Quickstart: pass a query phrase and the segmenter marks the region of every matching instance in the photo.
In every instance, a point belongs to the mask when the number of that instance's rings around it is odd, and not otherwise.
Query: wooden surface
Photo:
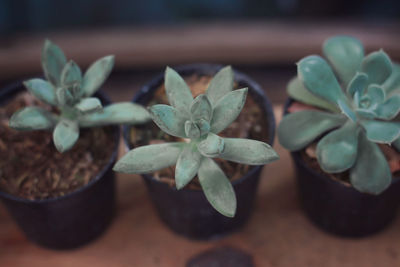
[[[391,55],[393,59],[400,60],[400,21],[381,23],[375,21],[363,22],[341,20],[339,21],[310,21],[306,22],[292,21],[270,21],[217,23],[168,26],[158,26],[142,28],[113,28],[93,30],[84,30],[76,32],[43,33],[33,36],[28,34],[11,36],[0,39],[0,80],[18,77],[22,74],[31,73],[40,73],[40,54],[44,39],[49,38],[58,44],[65,50],[68,57],[77,61],[80,65],[85,66],[102,56],[109,54],[116,54],[116,65],[118,69],[135,67],[140,69],[157,66],[161,66],[200,61],[234,64],[292,64],[306,55],[314,53],[321,53],[321,46],[323,41],[330,36],[340,34],[351,35],[361,39],[369,51],[382,48]]]
[[[371,237],[362,239],[343,239],[324,233],[310,223],[301,210],[296,190],[293,168],[289,155],[275,140],[275,148],[282,159],[263,168],[261,183],[257,195],[255,212],[246,226],[239,232],[220,240],[208,242],[191,241],[172,232],[160,222],[151,204],[143,182],[137,175],[118,175],[118,215],[108,231],[93,243],[75,251],[52,251],[40,248],[28,242],[7,214],[4,207],[0,206],[0,266],[8,267],[17,266],[43,267],[50,266],[64,267],[105,266],[122,267],[141,266],[148,267],[159,266],[172,267],[183,266],[189,258],[207,249],[227,245],[244,250],[252,255],[256,266],[277,266],[344,267],[351,266],[374,267],[378,266],[389,267],[400,266],[400,218],[398,218],[384,231]],[[281,113],[281,104],[275,107],[277,118]],[[120,93],[115,98],[124,98],[126,93]]]

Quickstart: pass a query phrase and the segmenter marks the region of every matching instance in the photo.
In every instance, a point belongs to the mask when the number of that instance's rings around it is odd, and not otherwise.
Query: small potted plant
[[[150,117],[146,109],[131,102],[111,104],[107,96],[98,90],[111,72],[114,62],[114,56],[104,57],[93,63],[83,75],[77,64],[72,61],[67,61],[63,52],[59,47],[47,40],[44,45],[42,56],[42,66],[47,80],[36,78],[12,85],[1,92],[0,101],[1,131],[0,138],[1,148],[0,196],[9,211],[29,239],[43,246],[56,249],[74,248],[92,240],[101,234],[110,223],[114,213],[114,175],[111,169],[116,160],[119,143],[120,131],[118,126],[96,127],[114,124],[146,122]],[[23,84],[31,94],[24,92]]]
[[[243,75],[233,71],[231,67],[222,68],[217,65],[198,64],[179,67],[177,72],[167,66],[165,74],[161,74],[144,87],[134,100],[144,104],[151,104],[149,111],[154,122],[163,132],[148,124],[146,129],[135,127],[127,128],[125,137],[131,147],[139,143],[131,140],[131,135],[142,138],[147,135],[147,140],[139,144],[148,144],[133,149],[120,159],[114,167],[115,172],[142,174],[161,219],[174,231],[194,239],[209,239],[236,230],[245,223],[249,217],[257,187],[261,166],[248,169],[231,181],[225,174],[223,168],[232,175],[228,168],[234,169],[235,165],[227,165],[230,160],[238,165],[262,165],[278,159],[278,155],[267,143],[243,138],[231,138],[232,132],[242,132],[246,138],[253,126],[259,125],[258,134],[264,135],[269,141],[273,141],[274,122],[271,108],[259,86]],[[250,88],[251,102],[245,109],[247,114],[254,112],[258,115],[257,122],[268,126],[262,128],[258,123],[252,123],[250,117],[236,120],[246,103],[246,96]],[[240,86],[249,86],[247,88],[232,90]],[[227,127],[233,123],[237,129]],[[168,99],[169,105],[165,104],[164,98]]]
[[[364,50],[360,41],[354,38],[345,36],[337,36],[324,41],[323,52],[328,61],[317,55],[312,55],[304,58],[297,63],[298,75],[287,85],[290,98],[285,107],[285,114],[278,128],[279,142],[291,152],[296,166],[300,193],[305,211],[312,221],[327,231],[344,236],[365,236],[381,230],[394,218],[399,201],[400,190],[399,175],[400,121],[398,116],[400,108],[400,66],[393,65],[387,54],[381,50],[364,56]]]

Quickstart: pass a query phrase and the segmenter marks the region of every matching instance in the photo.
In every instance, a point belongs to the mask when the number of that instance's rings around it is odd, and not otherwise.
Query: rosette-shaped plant
[[[207,199],[216,210],[225,216],[233,217],[236,210],[236,198],[234,190],[229,180],[221,169],[212,158],[217,157],[239,163],[254,165],[262,165],[278,159],[278,155],[268,144],[254,140],[235,138],[223,138],[217,135],[236,119],[244,106],[248,88],[233,90],[234,78],[231,67],[224,68],[217,73],[210,82],[205,94],[199,94],[194,100],[191,91],[180,75],[172,69],[167,67],[165,74],[165,83],[166,93],[171,106],[161,104],[150,107],[150,111],[153,121],[165,132],[171,135],[182,138],[183,142],[167,143],[143,146],[132,150],[119,160],[114,167],[115,171],[127,173],[149,173],[176,164],[175,179],[177,189],[181,189],[186,185],[197,175],[201,186]]]
[[[83,76],[78,65],[72,60],[67,62],[66,58],[62,50],[57,46],[48,40],[46,40],[42,52],[42,66],[47,81],[39,78],[32,79],[24,82],[25,87],[29,90],[29,92],[41,101],[57,108],[59,112],[52,113],[46,109],[34,106],[26,107],[16,112],[11,118],[9,123],[12,128],[19,130],[52,130],[54,143],[58,151],[64,152],[70,149],[75,144],[79,137],[79,128],[115,124],[129,124],[142,123],[151,119],[149,114],[146,109],[139,105],[128,102],[113,104],[107,106],[103,108],[99,99],[91,96],[95,93],[108,77],[114,65],[114,56],[107,56],[100,59],[93,63]]]
[[[325,110],[306,110],[286,115],[282,120],[278,129],[279,142],[285,147],[293,152],[304,148],[321,136],[316,148],[316,155],[321,169],[328,173],[337,173],[349,170],[350,180],[353,187],[359,191],[374,194],[378,194],[385,190],[391,183],[392,175],[387,161],[378,144],[392,144],[399,149],[400,121],[396,118],[400,109],[400,66],[394,66],[386,53],[381,50],[371,53],[364,57],[364,50],[360,41],[351,37],[339,36],[328,39],[323,46],[323,52],[328,61],[317,55],[312,55],[303,59],[297,64],[298,70],[298,76],[288,84],[289,95],[296,100]]]

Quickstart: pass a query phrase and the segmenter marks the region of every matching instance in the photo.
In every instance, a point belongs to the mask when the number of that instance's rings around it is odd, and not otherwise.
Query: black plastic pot
[[[339,236],[348,237],[362,237],[371,235],[384,229],[396,216],[399,204],[400,196],[400,178],[396,177],[389,188],[379,195],[373,195],[359,192],[352,187],[338,182],[310,167],[303,160],[300,152],[292,152],[291,154],[296,167],[299,193],[303,207],[307,215],[313,223],[322,229],[328,232]],[[287,109],[294,100],[289,99],[286,103],[285,108],[285,114],[287,113]]]
[[[117,157],[120,132],[120,128],[116,126],[113,127],[115,145],[112,155],[107,164],[96,176],[89,184],[71,193],[64,196],[50,199],[40,200],[29,200],[20,198],[0,191],[0,197],[10,213],[29,240],[41,246],[53,249],[72,249],[83,245],[93,240],[103,233],[110,224],[115,212],[115,181],[112,169]],[[0,106],[11,100],[18,93],[25,89],[21,82],[18,82],[0,90]],[[100,98],[104,105],[110,104],[110,100],[104,93],[99,92],[95,95]]]
[[[237,197],[237,211],[234,218],[229,218],[220,214],[209,204],[201,190],[183,189],[179,190],[155,179],[150,175],[142,175],[146,184],[153,203],[157,210],[161,220],[177,233],[193,239],[213,239],[235,231],[242,227],[248,220],[252,212],[255,197],[257,189],[262,166],[255,166],[243,177],[233,182],[233,186]],[[248,87],[250,96],[251,94],[263,110],[268,124],[268,143],[272,144],[274,139],[275,125],[275,121],[272,107],[262,89],[258,84],[242,73],[235,71],[235,79],[240,87]],[[213,76],[223,66],[210,64],[195,64],[191,65],[185,65],[174,68],[181,76],[187,76],[196,73],[202,75]],[[140,92],[134,97],[133,101],[146,105],[152,98],[154,93],[157,89],[164,81],[164,72],[162,72],[142,88]],[[129,147],[129,127],[124,127],[124,140]]]

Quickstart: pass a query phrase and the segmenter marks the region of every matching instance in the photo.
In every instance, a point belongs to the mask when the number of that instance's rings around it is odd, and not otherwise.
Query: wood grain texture
[[[383,48],[395,59],[400,60],[400,37],[399,32],[400,22],[374,23],[347,21],[316,21],[302,22],[296,21],[290,22],[272,21],[270,22],[241,22],[198,24],[175,26],[163,26],[139,28],[112,28],[93,30],[84,30],[75,32],[45,33],[38,35],[16,35],[0,41],[0,79],[16,77],[26,73],[40,73],[40,51],[45,38],[49,38],[63,48],[69,58],[73,58],[81,65],[86,66],[98,58],[110,54],[116,54],[116,68],[138,68],[170,65],[191,62],[214,62],[232,64],[292,64],[304,56],[313,53],[320,53],[323,40],[330,36],[338,34],[352,35],[362,40],[368,50]]]
[[[151,204],[143,182],[137,175],[118,175],[118,215],[108,231],[96,241],[78,250],[61,252],[42,249],[28,242],[7,214],[3,206],[0,207],[0,266],[17,266],[44,267],[48,266],[67,267],[95,266],[100,267],[113,266],[117,267],[144,266],[149,267],[162,266],[169,267],[184,266],[185,262],[194,255],[210,248],[227,245],[241,249],[253,255],[256,266],[278,266],[341,267],[361,266],[365,267],[388,266],[400,266],[400,248],[398,244],[400,237],[400,217],[384,231],[371,237],[362,239],[343,239],[325,233],[316,228],[305,216],[301,210],[295,184],[293,166],[289,154],[275,141],[275,148],[282,159],[263,168],[261,181],[256,200],[256,209],[248,224],[239,232],[220,240],[208,242],[191,241],[174,234],[160,222]],[[280,117],[282,106],[275,106],[275,116]],[[114,97],[124,99],[124,92]],[[122,143],[120,153],[125,153]]]

